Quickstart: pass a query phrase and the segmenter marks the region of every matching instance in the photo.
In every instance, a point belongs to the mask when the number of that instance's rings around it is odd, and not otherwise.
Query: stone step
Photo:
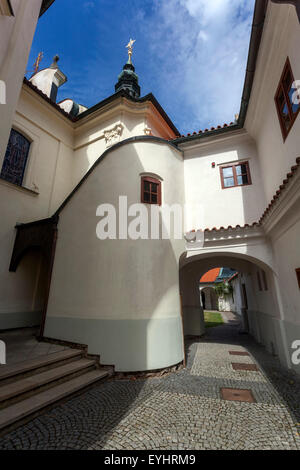
[[[53,387],[15,404],[8,407],[0,411],[0,430],[1,430],[15,423],[60,400],[108,376],[110,371],[97,369],[86,373],[59,385]]]
[[[66,350],[37,357],[33,359],[15,364],[11,366],[0,366],[0,381],[5,379],[19,375],[31,371],[48,366],[55,363],[71,359],[78,357],[78,358],[83,356],[83,351],[78,349],[66,349]]]
[[[22,379],[10,384],[0,386],[0,402],[12,399],[12,398],[33,390],[72,374],[82,371],[90,367],[95,366],[95,361],[90,359],[80,359],[73,362],[59,366],[44,372],[28,377]]]

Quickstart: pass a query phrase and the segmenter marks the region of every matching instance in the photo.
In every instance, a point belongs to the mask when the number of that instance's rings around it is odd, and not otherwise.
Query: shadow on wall
[[[115,365],[117,371],[139,371],[160,369],[180,363],[183,358],[183,345],[178,278],[178,262],[183,246],[183,240],[99,240],[96,236],[96,226],[100,219],[95,216],[98,205],[108,203],[118,208],[120,195],[128,196],[128,206],[140,202],[141,192],[141,175],[150,172],[159,175],[163,181],[163,203],[170,204],[178,203],[182,205],[184,200],[184,192],[181,154],[166,143],[154,143],[149,138],[149,143],[127,143],[112,150],[94,169],[61,212],[58,228],[58,237],[45,330],[45,336],[87,344],[90,353],[101,354],[101,363]],[[169,175],[172,167],[172,181]]]
[[[16,273],[9,273],[9,284],[5,286],[6,289],[10,288],[14,294],[14,305],[5,305],[5,301],[2,303],[0,315],[0,330],[4,330],[37,326],[41,324],[42,309],[45,301],[47,277],[46,261],[41,251],[33,247],[26,251],[23,255]],[[3,292],[0,298],[4,299],[11,296]]]

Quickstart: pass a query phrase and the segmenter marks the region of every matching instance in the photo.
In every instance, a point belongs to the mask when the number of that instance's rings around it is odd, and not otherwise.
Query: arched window
[[[161,182],[157,179],[151,177],[145,176],[141,178],[141,201],[142,203],[151,204],[161,205]]]
[[[0,176],[7,181],[20,186],[22,185],[24,174],[29,152],[30,146],[30,141],[20,133],[13,128],[11,131],[9,140]]]

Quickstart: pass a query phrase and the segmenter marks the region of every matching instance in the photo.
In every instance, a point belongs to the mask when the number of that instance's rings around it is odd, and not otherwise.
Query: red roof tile
[[[213,283],[218,277],[220,273],[221,268],[215,268],[210,270],[203,275],[200,280],[200,283]]]

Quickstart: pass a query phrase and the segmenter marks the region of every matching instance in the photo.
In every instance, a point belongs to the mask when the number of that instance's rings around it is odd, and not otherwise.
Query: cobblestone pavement
[[[204,338],[187,341],[188,364],[186,369],[164,377],[145,380],[114,380],[101,384],[53,409],[7,435],[0,440],[0,449],[148,449],[152,450],[203,449],[300,449],[300,427],[296,427],[300,420],[299,398],[300,394],[300,378],[282,368],[276,359],[258,345],[247,335],[239,334],[239,325],[227,314],[225,324],[208,330]],[[256,403],[226,401],[221,398],[221,387],[251,389]],[[234,371],[230,362],[255,363],[259,366],[259,371]],[[230,350],[250,351],[250,357],[228,355]]]

